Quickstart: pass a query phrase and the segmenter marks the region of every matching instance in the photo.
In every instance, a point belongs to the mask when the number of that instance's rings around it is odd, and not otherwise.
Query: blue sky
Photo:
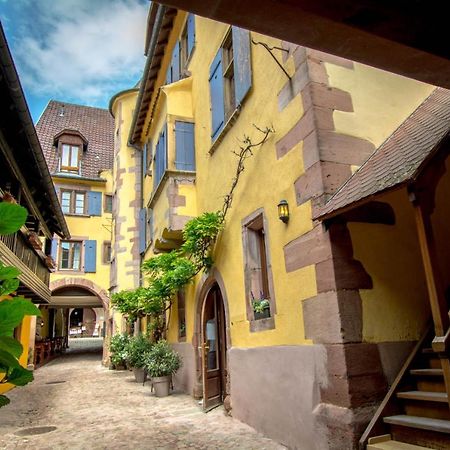
[[[148,0],[0,0],[0,16],[33,119],[36,122],[50,99],[93,106],[107,107],[111,97],[119,91],[134,86],[141,76],[145,61],[143,53],[146,21],[149,4]]]

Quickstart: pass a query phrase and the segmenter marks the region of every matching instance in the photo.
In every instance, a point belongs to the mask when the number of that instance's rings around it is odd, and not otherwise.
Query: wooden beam
[[[416,226],[425,274],[430,304],[432,313],[436,336],[441,337],[445,335],[449,327],[449,319],[447,307],[437,261],[433,233],[431,226],[430,217],[424,213],[423,209],[419,203],[414,204]]]

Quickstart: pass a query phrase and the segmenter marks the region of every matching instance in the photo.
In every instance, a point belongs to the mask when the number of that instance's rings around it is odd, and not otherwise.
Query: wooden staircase
[[[428,448],[440,450],[450,450],[450,408],[444,380],[444,375],[438,355],[430,347],[432,337],[429,331],[417,345],[403,367],[369,425],[360,441],[360,449],[375,450],[414,450]]]

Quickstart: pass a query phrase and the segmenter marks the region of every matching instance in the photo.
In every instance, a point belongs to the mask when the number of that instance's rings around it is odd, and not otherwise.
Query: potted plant
[[[180,355],[170,347],[166,340],[161,340],[152,346],[152,348],[147,356],[145,366],[148,374],[151,378],[156,397],[163,397],[169,395],[169,387],[171,380],[171,376],[181,367],[182,363]]]
[[[152,345],[145,335],[139,334],[138,336],[134,336],[130,338],[125,348],[126,358],[127,365],[132,368],[137,383],[144,383],[146,379],[146,375],[145,366],[147,355],[151,349]]]
[[[125,370],[126,366],[126,346],[129,340],[129,335],[125,334],[116,334],[111,337],[110,346],[110,350],[111,354],[110,359],[112,368],[119,370]]]
[[[252,307],[254,312],[254,316],[255,320],[266,318],[270,318],[270,303],[269,299],[265,298],[261,298],[259,299],[252,299]]]

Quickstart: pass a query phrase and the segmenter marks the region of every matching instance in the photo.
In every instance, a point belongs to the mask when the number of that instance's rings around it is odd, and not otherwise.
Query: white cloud
[[[122,89],[131,86],[123,86],[123,80],[137,80],[142,72],[144,62],[143,49],[148,3],[128,0],[66,0],[62,1],[40,0],[38,10],[34,18],[36,25],[26,36],[22,28],[20,39],[16,41],[15,52],[20,67],[21,77],[25,87],[35,95],[47,95],[53,98],[74,98],[89,104],[94,104],[115,93],[115,89]],[[23,8],[36,6],[36,1],[21,0]]]

